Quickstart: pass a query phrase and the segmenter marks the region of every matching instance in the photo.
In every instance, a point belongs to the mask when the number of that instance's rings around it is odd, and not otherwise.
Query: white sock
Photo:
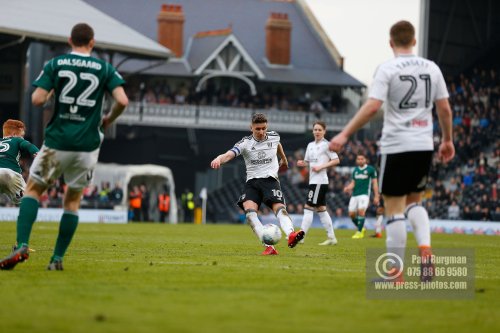
[[[381,233],[382,231],[383,215],[379,215],[376,220],[375,227],[375,232],[377,233]]]
[[[405,217],[402,213],[401,215],[395,215],[389,218],[386,227],[386,233],[387,237],[386,240],[387,254],[392,253],[398,255],[401,260],[404,261],[405,254],[405,250],[407,239],[406,225],[405,221]],[[396,260],[396,265],[395,265],[398,269],[402,269],[404,267],[400,267],[398,260]]]
[[[336,239],[331,218],[328,212],[326,211],[320,211],[322,212],[318,212],[319,217],[322,224],[324,228],[327,232],[327,237],[331,239]]]
[[[312,224],[314,211],[310,209],[306,208],[304,210],[303,219],[301,225],[301,229],[306,233],[307,233]]]
[[[422,206],[418,204],[412,204],[407,207],[405,213],[409,221],[412,226],[417,243],[419,247],[422,246],[430,247],[431,243],[430,226],[429,218],[426,209]]]
[[[283,231],[287,236],[287,238],[290,234],[290,233],[294,232],[294,229],[292,221],[285,208],[280,208],[277,213],[276,216],[278,219],[281,227]]]
[[[248,224],[249,224],[256,235],[258,237],[259,241],[262,241],[263,230],[263,226],[261,222],[258,217],[257,212],[254,210],[247,210],[246,213],[246,220]]]

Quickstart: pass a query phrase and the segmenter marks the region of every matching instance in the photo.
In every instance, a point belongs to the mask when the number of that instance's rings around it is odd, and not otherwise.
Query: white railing
[[[272,129],[280,132],[301,133],[310,130],[314,121],[318,119],[314,114],[310,113],[295,111],[269,110],[236,108],[208,106],[182,105],[147,104],[141,107],[141,103],[134,102],[130,103],[123,115],[118,118],[118,124],[168,127],[182,127],[231,130],[247,130],[253,113],[261,112],[267,115]],[[340,130],[347,122],[351,116],[350,114],[336,114],[322,113],[321,120],[325,121],[329,130]]]

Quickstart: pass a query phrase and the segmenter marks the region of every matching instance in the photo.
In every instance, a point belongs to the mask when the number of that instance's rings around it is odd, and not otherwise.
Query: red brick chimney
[[[185,19],[181,5],[169,4],[163,4],[157,18],[158,24],[158,42],[162,45],[170,49],[174,53],[176,57],[182,57],[183,53],[183,27]]]
[[[271,12],[266,24],[266,57],[271,64],[290,65],[291,39],[291,31],[292,27],[291,23],[288,19],[288,14]]]

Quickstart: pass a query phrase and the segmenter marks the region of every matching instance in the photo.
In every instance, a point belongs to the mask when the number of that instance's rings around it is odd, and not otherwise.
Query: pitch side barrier
[[[500,236],[500,222],[480,221],[448,220],[432,219],[430,221],[431,231],[434,233],[461,234],[492,235]],[[350,218],[347,217],[333,218],[333,225],[335,229],[350,229],[354,230],[355,228]],[[295,227],[300,227],[302,221],[303,215],[299,214],[289,214]],[[261,219],[264,224],[277,222],[274,214],[268,214],[270,215],[260,216]],[[366,218],[365,227],[370,230],[374,230],[375,218]],[[323,228],[316,213],[313,220],[312,227]],[[412,228],[407,220],[407,230],[412,232]]]
[[[121,211],[113,210],[87,209],[80,209],[78,213],[80,223],[93,223],[116,224],[124,224],[128,223],[128,212],[125,210]],[[39,208],[36,222],[59,222],[63,213],[63,209],[55,208]],[[19,208],[0,208],[0,222],[7,222],[16,221],[19,212]]]

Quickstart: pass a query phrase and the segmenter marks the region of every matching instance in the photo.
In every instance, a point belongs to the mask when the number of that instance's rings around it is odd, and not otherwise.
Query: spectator
[[[132,212],[132,220],[138,222],[142,220],[141,217],[142,195],[138,185],[134,185],[131,190],[129,194],[129,205]]]
[[[139,188],[141,193],[141,199],[142,197],[141,204],[141,221],[146,222],[150,221],[149,213],[150,207],[150,196],[149,192],[144,184],[141,184]]]
[[[116,182],[114,188],[110,191],[109,195],[110,201],[114,204],[119,204],[122,202],[123,198],[123,190],[120,183],[118,182]]]
[[[187,222],[193,222],[193,217],[195,205],[194,202],[194,196],[192,192],[187,188],[186,188],[182,194],[181,197],[181,205],[183,210],[184,216],[184,221]]]
[[[170,196],[167,189],[164,189],[158,196],[158,202],[157,204],[159,212],[159,222],[161,223],[165,223],[168,216],[168,214],[170,210]]]
[[[108,182],[102,182],[101,185],[101,189],[99,192],[99,200],[101,203],[105,203],[109,202],[109,194],[111,190],[110,187],[110,183]]]
[[[458,206],[456,201],[452,201],[451,205],[448,208],[448,219],[453,220],[458,220],[460,216],[460,207]]]

